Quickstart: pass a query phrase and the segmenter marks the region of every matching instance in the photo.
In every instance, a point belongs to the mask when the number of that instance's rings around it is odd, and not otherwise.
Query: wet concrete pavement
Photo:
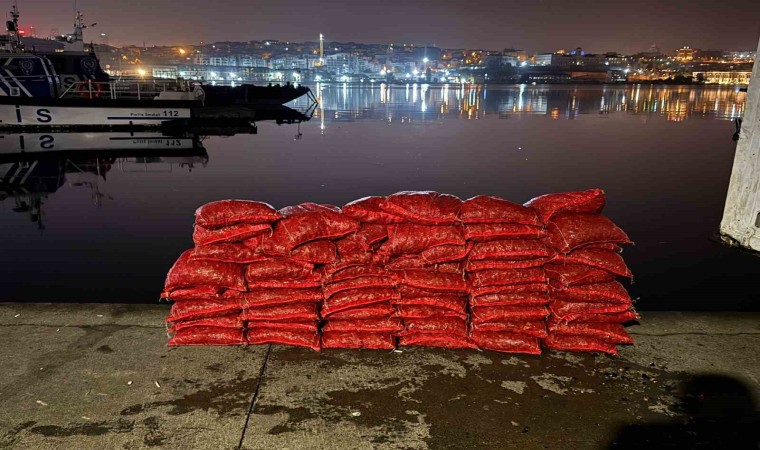
[[[748,313],[643,313],[642,325],[629,328],[638,344],[623,349],[618,357],[548,352],[541,356],[518,356],[486,352],[409,348],[394,352],[338,350],[320,352],[279,346],[236,348],[167,348],[163,322],[168,306],[1,304],[0,309],[0,367],[0,448],[207,448],[211,449],[330,448],[592,448],[654,446],[692,447],[731,443],[733,448],[757,448],[757,400],[760,396],[758,351],[760,340],[760,315]]]

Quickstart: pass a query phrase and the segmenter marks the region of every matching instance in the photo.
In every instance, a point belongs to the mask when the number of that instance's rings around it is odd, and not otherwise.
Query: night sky
[[[672,0],[607,1],[593,0],[505,0],[487,1],[429,0],[280,0],[267,2],[251,0],[78,0],[78,8],[84,11],[88,22],[98,22],[97,28],[85,33],[85,39],[99,42],[99,33],[107,33],[111,45],[140,44],[145,41],[147,45],[182,44],[228,40],[276,39],[295,41],[316,40],[321,32],[329,40],[373,43],[410,42],[448,47],[496,49],[511,47],[537,52],[580,47],[593,52],[617,51],[634,54],[656,43],[665,53],[684,45],[702,49],[755,50],[760,32],[760,1]],[[24,27],[34,26],[40,35],[47,35],[53,28],[69,33],[73,22],[74,0],[18,0]],[[0,4],[10,10],[9,0]]]

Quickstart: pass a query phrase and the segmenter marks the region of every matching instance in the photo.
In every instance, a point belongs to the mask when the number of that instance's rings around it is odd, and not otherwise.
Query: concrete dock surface
[[[619,356],[547,352],[540,356],[520,356],[488,352],[409,348],[396,351],[327,350],[322,352],[278,346],[167,348],[164,321],[168,305],[48,304],[0,303],[0,448],[49,449],[127,449],[150,448],[197,449],[355,449],[492,448],[507,449],[664,448],[758,448],[758,399],[760,395],[760,313],[644,312],[640,324],[629,328],[637,344],[622,349]]]

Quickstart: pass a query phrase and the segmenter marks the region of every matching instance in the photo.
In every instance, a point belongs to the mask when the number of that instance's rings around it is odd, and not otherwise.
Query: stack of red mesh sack
[[[384,267],[383,262],[376,251],[387,238],[387,232],[383,215],[376,207],[374,199],[365,199],[356,202],[359,206],[346,205],[343,209],[343,215],[359,223],[357,231],[342,238],[336,242],[339,258],[335,264],[325,267],[326,276],[323,290],[325,298],[320,311],[325,320],[322,329],[322,348],[352,348],[395,349],[395,333],[401,330],[401,323],[395,316],[392,302],[399,297],[395,288],[396,280]],[[368,204],[366,212],[360,204]]]
[[[395,336],[399,337],[399,345],[432,345],[448,347],[474,347],[466,338],[466,304],[467,286],[462,276],[460,261],[466,257],[467,250],[462,228],[457,219],[462,200],[455,197],[431,192],[402,192],[386,197],[368,197],[350,203],[343,208],[345,214],[363,223],[359,233],[374,229],[367,245],[353,244],[352,248],[361,247],[372,254],[359,257],[359,249],[350,253],[347,263],[371,264],[371,273],[381,285],[371,287],[377,291],[375,306],[380,306],[392,316],[383,331],[394,329],[389,341],[385,339],[383,348],[395,348]],[[333,329],[329,320],[323,331],[323,346],[332,346],[329,331]],[[345,251],[341,253],[341,264],[346,264]],[[369,237],[361,236],[360,241],[366,241]],[[361,266],[366,273],[369,267]],[[331,306],[327,300],[324,306]]]
[[[597,189],[587,191],[544,195],[525,204],[535,210],[544,224],[547,234],[544,240],[556,253],[551,262],[544,267],[549,280],[551,314],[547,320],[548,336],[542,341],[545,347],[555,350],[582,351],[595,351],[617,354],[617,344],[629,344],[633,342],[621,324],[639,318],[632,306],[632,300],[622,284],[616,281],[616,277],[631,278],[632,274],[620,254],[622,245],[632,243],[627,235],[611,221],[601,214],[606,202],[603,191]]]
[[[539,339],[547,337],[545,320],[549,313],[549,288],[543,267],[551,258],[554,252],[541,240],[545,235],[542,223],[534,209],[496,197],[478,196],[464,202],[460,217],[464,225],[466,238],[473,243],[466,267],[467,277],[471,284],[470,307],[470,335],[479,348],[505,352],[540,354],[541,350]]]
[[[462,201],[455,196],[433,192],[399,192],[382,200],[378,206],[394,219],[387,225],[388,239],[377,251],[387,263],[388,270],[394,272],[398,282],[399,298],[394,301],[396,316],[403,321],[404,329],[398,334],[400,346],[430,346],[450,348],[477,348],[467,335],[467,298],[469,287],[463,276],[463,263],[470,249],[464,235],[464,229],[459,219]]]
[[[196,247],[183,253],[168,272],[162,297],[174,302],[167,322],[171,324],[170,331],[174,334],[168,345],[238,345],[246,343],[241,297],[248,290],[245,275],[247,264],[257,263],[267,258],[244,244],[245,241],[271,233],[272,224],[283,217],[268,204],[257,202],[226,200],[207,204],[197,210],[193,238]]]
[[[171,345],[289,344],[311,348],[353,348],[394,349],[397,345],[484,349],[506,352],[538,354],[543,347],[560,350],[616,352],[616,345],[632,342],[621,324],[637,318],[630,297],[615,277],[632,277],[620,254],[622,244],[630,243],[626,234],[601,214],[605,201],[602,190],[544,195],[521,205],[496,197],[478,196],[463,202],[454,196],[432,192],[401,192],[385,197],[367,197],[339,207],[308,203],[276,210],[266,203],[235,200],[212,202],[197,209],[194,235],[195,248],[183,253],[167,275],[164,297],[175,302],[167,322],[171,323]]]

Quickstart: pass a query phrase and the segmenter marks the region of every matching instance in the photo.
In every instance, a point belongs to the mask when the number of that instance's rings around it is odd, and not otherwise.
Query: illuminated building
[[[699,49],[693,49],[687,46],[679,49],[675,51],[675,60],[679,62],[688,62],[693,61],[695,57],[699,51]]]
[[[716,70],[712,71],[697,71],[693,72],[694,80],[703,81],[707,84],[739,85],[748,85],[752,71],[719,71]]]

